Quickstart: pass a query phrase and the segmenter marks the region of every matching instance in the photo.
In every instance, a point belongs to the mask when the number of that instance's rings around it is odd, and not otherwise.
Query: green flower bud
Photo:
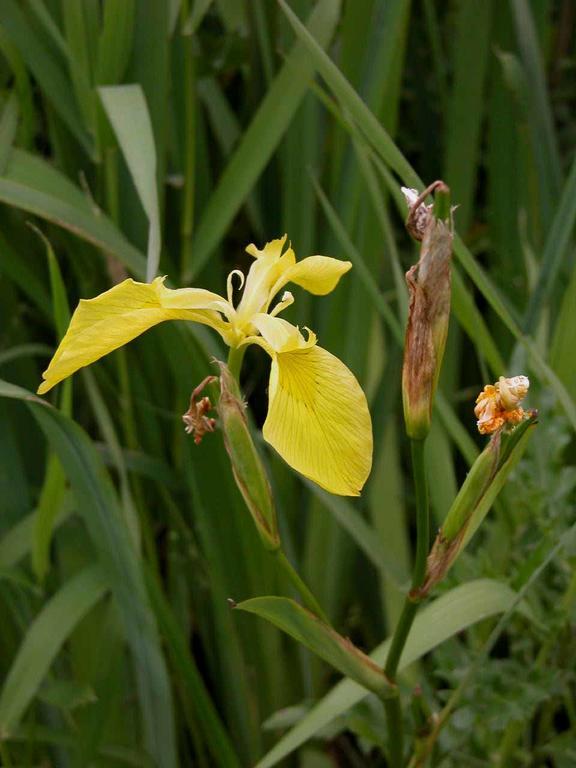
[[[524,413],[524,420],[509,432],[501,430],[493,434],[487,446],[475,461],[450,509],[434,543],[427,562],[427,571],[423,586],[418,591],[418,598],[425,596],[435,584],[440,581],[478,529],[513,469],[517,464],[524,451],[532,429],[537,420],[537,410]]]
[[[220,424],[224,437],[225,446],[231,461],[234,478],[248,508],[264,544],[270,550],[278,549],[280,542],[277,526],[276,512],[269,482],[256,447],[252,439],[245,414],[245,405],[242,400],[236,382],[230,373],[227,366],[220,362],[221,374],[220,378],[221,394],[217,410],[220,418]]]

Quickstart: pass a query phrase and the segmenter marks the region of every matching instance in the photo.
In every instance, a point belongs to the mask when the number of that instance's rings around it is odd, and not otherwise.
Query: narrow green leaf
[[[132,48],[135,7],[135,0],[107,0],[102,7],[103,16],[102,27],[98,46],[96,72],[96,83],[101,84],[119,83],[122,79],[129,61]]]
[[[289,7],[284,0],[277,0],[286,15],[296,34],[304,45],[315,67],[326,81],[344,110],[349,113],[367,139],[379,152],[389,166],[400,175],[406,185],[423,190],[424,185],[377,119],[318,43]]]
[[[201,23],[204,17],[209,10],[213,0],[194,0],[192,8],[188,17],[182,28],[182,35],[194,35]]]
[[[33,532],[35,511],[23,518],[8,531],[4,535],[0,542],[0,568],[8,569],[13,567],[30,553],[33,540]],[[60,510],[55,522],[55,527],[59,526],[71,515],[75,508],[75,500],[69,491],[63,499]]]
[[[59,458],[77,497],[81,502],[78,507],[103,565],[121,614],[127,640],[133,656],[143,723],[143,739],[146,747],[160,768],[176,768],[176,751],[171,691],[153,613],[149,605],[141,567],[122,517],[114,490],[95,448],[81,428],[64,415],[25,389],[5,382],[0,382],[0,397],[12,397],[26,402]]]
[[[405,579],[406,575],[398,565],[392,554],[387,551],[378,537],[376,532],[353,505],[343,497],[335,496],[326,492],[310,481],[304,481],[306,485],[315,496],[319,498],[325,508],[330,512],[341,527],[347,532],[374,567],[380,571],[398,585],[402,584]]]
[[[159,198],[158,200],[156,150],[150,117],[144,94],[140,85],[103,86],[98,89],[104,108],[114,130],[141,202],[149,221],[149,230],[146,277],[147,281],[152,281],[156,275],[160,258],[161,242]]]
[[[203,731],[208,748],[218,768],[240,768],[240,762],[232,742],[211,699],[203,679],[188,646],[188,641],[160,587],[150,572],[146,574],[150,598],[155,610],[161,631],[164,636],[175,674],[175,681],[185,705],[186,714],[191,710],[191,715],[188,719],[190,729],[196,727],[193,718],[197,719]]]
[[[62,8],[63,19],[67,45],[69,70],[76,100],[83,115],[84,123],[90,132],[95,135],[96,113],[96,97],[93,89],[94,73],[94,53],[91,43],[97,30],[91,28],[88,3],[78,2],[76,3],[63,3]]]
[[[10,153],[11,153],[18,125],[19,110],[18,101],[15,92],[12,92],[6,102],[0,118],[0,174],[4,173]]]
[[[71,84],[62,67],[46,48],[26,18],[20,6],[13,0],[3,0],[0,12],[0,23],[16,46],[29,68],[56,110],[88,154],[93,152],[93,144],[82,124],[73,99]]]
[[[532,333],[537,326],[539,318],[546,303],[550,299],[551,292],[567,254],[576,219],[576,158],[574,158],[569,175],[565,183],[561,198],[548,233],[543,251],[539,273],[535,283],[534,290],[531,294],[523,324],[524,333]]]
[[[38,689],[48,670],[62,646],[76,625],[104,595],[109,590],[108,582],[101,566],[92,566],[73,577],[44,607],[30,626],[7,676],[0,695],[0,738],[6,738],[16,726]]]
[[[480,131],[485,110],[484,87],[491,51],[492,0],[486,0],[479,5],[473,0],[465,0],[456,6],[453,67],[454,82],[448,108],[447,121],[445,179],[451,190],[453,200],[458,203],[458,223],[461,231],[467,232],[471,221],[480,143]],[[473,28],[475,34],[469,34]]]
[[[305,49],[301,44],[296,44],[263,100],[250,125],[244,133],[238,148],[228,163],[198,225],[193,243],[193,256],[192,275],[188,275],[185,281],[190,282],[193,276],[198,274],[217,245],[255,182],[263,170],[284,133],[306,92],[313,75],[313,67],[304,55]],[[317,36],[315,44],[321,49],[329,43],[338,20],[340,4],[339,0],[318,0],[309,20],[309,28],[312,39]]]
[[[400,661],[399,669],[404,669],[443,642],[481,620],[506,611],[515,603],[516,594],[508,585],[489,579],[480,579],[457,587],[425,606],[417,616]],[[293,728],[286,734],[258,764],[255,768],[271,768],[282,760],[366,696],[367,692],[355,682],[346,679],[339,683]],[[370,655],[378,665],[384,665],[390,644],[389,638]]]
[[[65,177],[43,160],[16,148],[11,155],[4,173],[0,177],[0,201],[27,211],[59,225],[108,252],[113,254],[140,279],[144,279],[146,272],[146,263],[141,253],[126,240],[124,236],[108,218],[76,187]]]
[[[271,596],[250,599],[234,605],[236,609],[253,613],[266,619],[304,645],[343,674],[379,696],[389,695],[392,689],[381,668],[347,639],[340,635],[310,612],[291,599]]]
[[[528,106],[528,117],[532,135],[533,150],[538,167],[541,189],[541,203],[544,209],[545,225],[549,223],[560,191],[561,179],[561,172],[557,140],[552,113],[540,47],[530,5],[526,0],[511,0],[511,7],[517,34],[517,41],[527,82],[529,86],[527,90]]]

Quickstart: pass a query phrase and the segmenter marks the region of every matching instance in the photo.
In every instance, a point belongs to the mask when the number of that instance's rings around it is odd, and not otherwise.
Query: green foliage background
[[[232,479],[220,435],[209,435],[199,448],[183,432],[181,417],[193,388],[225,353],[207,330],[178,323],[159,326],[49,394],[56,412],[29,399],[79,297],[92,297],[127,275],[145,279],[148,220],[96,88],[105,84],[140,83],[151,118],[156,158],[145,152],[140,169],[145,178],[156,174],[162,237],[161,269],[173,286],[198,285],[222,292],[228,271],[248,266],[243,248],[287,233],[299,258],[315,252],[352,260],[355,267],[332,296],[316,300],[299,292],[288,318],[317,331],[322,345],[345,360],[363,383],[372,409],[376,448],[373,474],[359,502],[329,497],[296,477],[272,452],[266,452],[286,548],[339,631],[369,651],[388,636],[397,618],[410,568],[413,502],[399,388],[406,295],[402,274],[417,256],[402,225],[406,210],[398,189],[443,177],[457,203],[452,322],[428,457],[434,522],[439,525],[480,446],[471,409],[478,390],[501,375],[530,375],[530,404],[542,417],[527,454],[475,541],[440,589],[445,607],[420,626],[419,658],[445,637],[447,641],[404,673],[406,692],[418,681],[428,706],[437,710],[464,678],[467,684],[433,758],[434,765],[573,765],[576,759],[574,684],[574,551],[565,535],[574,521],[576,394],[576,278],[572,237],[576,212],[574,6],[569,0],[449,0],[316,0],[104,0],[2,0],[0,7],[0,378],[0,521],[0,755],[3,766],[249,766],[283,742],[259,764],[312,767],[377,765],[386,730],[380,705],[369,698],[349,709],[356,697],[328,668],[256,618],[231,612],[226,599],[292,593],[261,546]],[[247,356],[242,380],[257,427],[265,415],[268,361],[254,348]],[[124,117],[133,148],[142,141],[142,116],[127,103]],[[524,598],[523,614],[513,613],[515,592]]]

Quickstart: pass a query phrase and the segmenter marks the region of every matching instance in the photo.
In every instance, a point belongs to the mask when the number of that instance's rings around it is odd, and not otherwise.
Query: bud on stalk
[[[253,519],[265,547],[270,550],[277,550],[280,545],[275,508],[268,479],[257,450],[252,439],[245,415],[245,406],[240,395],[236,382],[225,364],[219,362],[221,373],[220,379],[221,393],[217,410],[219,415],[226,449],[230,458],[235,480]]]
[[[523,420],[510,431],[499,430],[493,434],[487,446],[475,461],[450,509],[434,543],[428,559],[425,579],[423,585],[418,591],[418,598],[425,596],[435,584],[441,580],[478,529],[510,474],[520,459],[526,447],[531,431],[537,420],[537,411],[523,412]]]
[[[411,206],[407,222],[408,231],[422,243],[420,259],[406,274],[410,297],[409,314],[406,332],[402,384],[405,421],[408,437],[418,440],[426,438],[430,428],[433,399],[441,367],[449,324],[451,287],[450,268],[453,234],[452,229],[449,188],[440,181],[433,184],[419,196],[414,190],[402,190]],[[435,189],[435,207],[425,205],[422,200]]]

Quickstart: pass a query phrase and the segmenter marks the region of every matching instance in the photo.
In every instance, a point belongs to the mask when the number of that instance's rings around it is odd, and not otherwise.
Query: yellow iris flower
[[[80,301],[68,329],[43,377],[38,393],[42,394],[70,375],[130,341],[151,327],[166,320],[188,320],[208,325],[217,330],[227,345],[234,349],[249,344],[258,344],[271,356],[272,363],[269,387],[269,408],[262,435],[292,467],[330,492],[342,495],[358,496],[370,472],[372,457],[372,427],[365,396],[353,374],[339,359],[317,345],[315,334],[307,329],[307,339],[296,326],[276,316],[294,301],[292,295],[286,291],[274,308],[270,309],[274,297],[289,281],[316,295],[326,295],[335,288],[341,276],[351,268],[351,263],[317,255],[297,261],[291,246],[284,253],[285,237],[270,242],[260,251],[252,244],[245,250],[255,258],[246,277],[236,269],[228,275],[226,299],[210,291],[196,288],[168,289],[160,276],[150,283],[139,283],[129,278],[93,299]],[[237,307],[233,303],[233,283],[236,276],[243,293]]]

